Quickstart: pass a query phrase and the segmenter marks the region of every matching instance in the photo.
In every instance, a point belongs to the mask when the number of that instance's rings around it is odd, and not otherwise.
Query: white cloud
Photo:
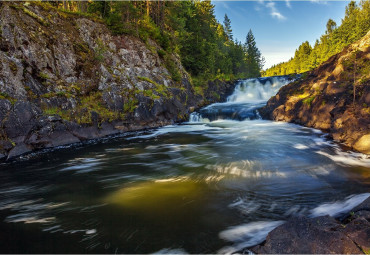
[[[276,7],[274,2],[269,1],[265,6],[269,9],[270,9],[270,14],[273,18],[277,18],[279,20],[286,20],[286,17],[280,13]]]

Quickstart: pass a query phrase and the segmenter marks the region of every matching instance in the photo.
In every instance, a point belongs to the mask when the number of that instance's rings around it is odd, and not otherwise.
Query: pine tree
[[[264,63],[264,59],[261,54],[258,48],[257,48],[254,36],[252,32],[252,30],[250,30],[247,35],[246,38],[245,46],[246,54],[246,60],[248,73],[248,77],[258,77],[262,74],[260,72],[263,67]]]
[[[233,37],[231,25],[231,21],[228,17],[226,13],[224,17],[224,23],[223,21],[226,37],[227,35],[228,40],[233,41]]]

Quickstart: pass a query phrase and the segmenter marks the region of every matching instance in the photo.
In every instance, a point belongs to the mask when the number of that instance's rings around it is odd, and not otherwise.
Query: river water
[[[264,239],[269,231],[291,217],[302,215],[309,217],[328,214],[339,216],[364,200],[370,195],[370,158],[358,153],[346,151],[328,139],[320,131],[291,124],[261,120],[256,109],[260,107],[288,81],[282,77],[241,80],[226,103],[214,104],[192,114],[188,123],[141,132],[83,145],[30,156],[25,160],[0,164],[0,252],[5,253],[227,253],[259,243]]]

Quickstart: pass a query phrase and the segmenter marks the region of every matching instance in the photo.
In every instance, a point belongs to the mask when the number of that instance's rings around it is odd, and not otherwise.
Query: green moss
[[[9,65],[10,69],[14,75],[16,75],[18,70],[18,68],[16,64],[17,63],[12,62],[11,61]]]
[[[161,98],[160,97],[160,95],[166,98],[170,98],[171,97],[171,93],[169,92],[167,87],[165,85],[159,84],[152,80],[146,77],[137,76],[139,77],[136,77],[140,80],[145,81],[151,83],[156,86],[154,88],[141,91],[137,91],[140,92],[141,92],[146,96],[152,98],[153,100]]]
[[[42,94],[41,97],[44,98],[52,98],[56,96],[57,95],[53,92],[49,92],[49,93]]]
[[[136,98],[132,98],[134,99],[129,100],[124,104],[124,108],[123,111],[126,113],[133,113],[138,106],[138,100]]]
[[[94,57],[96,61],[101,62],[104,60],[104,55],[108,50],[108,49],[104,44],[102,40],[98,39],[97,41],[97,45],[94,49],[95,54]]]
[[[56,96],[65,97],[69,98],[73,96],[73,95],[68,92],[62,91],[58,91],[56,94]]]
[[[13,106],[17,101],[18,100],[10,96],[6,93],[2,92],[0,92],[0,99],[4,99],[10,101]]]
[[[39,16],[35,13],[31,11],[24,7],[22,9],[25,13],[31,17],[36,19],[37,21],[38,19],[38,22],[45,26],[48,26],[49,24],[48,22],[41,17]]]
[[[96,112],[99,116],[99,121],[98,125],[103,122],[110,122],[114,120],[124,119],[125,117],[124,113],[117,111],[113,111],[106,107],[103,101],[101,92],[93,92],[88,95],[81,97],[79,102],[74,109],[67,110],[63,110],[58,107],[44,107],[43,112],[47,115],[58,115],[65,120],[77,122],[79,124],[92,124],[91,113]],[[69,96],[69,93],[62,93],[58,96]],[[57,93],[48,93],[54,96],[59,94]]]
[[[39,76],[40,78],[44,80],[46,80],[50,79],[50,78],[47,73],[41,72],[40,71]]]
[[[310,106],[311,105],[313,101],[316,97],[314,94],[313,96],[305,98],[306,99],[302,100],[303,103]]]

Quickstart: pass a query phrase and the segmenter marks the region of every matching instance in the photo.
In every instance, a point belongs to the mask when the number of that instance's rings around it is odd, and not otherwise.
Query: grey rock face
[[[201,96],[195,94],[188,75],[182,66],[178,56],[167,53],[166,58],[173,62],[180,77],[180,81],[173,80],[164,60],[157,53],[162,48],[150,39],[145,43],[136,37],[127,35],[113,36],[104,24],[85,18],[55,11],[34,3],[27,4],[15,2],[5,2],[0,4],[0,154],[11,158],[33,150],[58,146],[132,130],[136,130],[186,120],[189,111],[206,103]],[[220,88],[220,94],[226,93],[221,82],[204,94],[211,95]],[[221,99],[209,96],[207,102]]]

